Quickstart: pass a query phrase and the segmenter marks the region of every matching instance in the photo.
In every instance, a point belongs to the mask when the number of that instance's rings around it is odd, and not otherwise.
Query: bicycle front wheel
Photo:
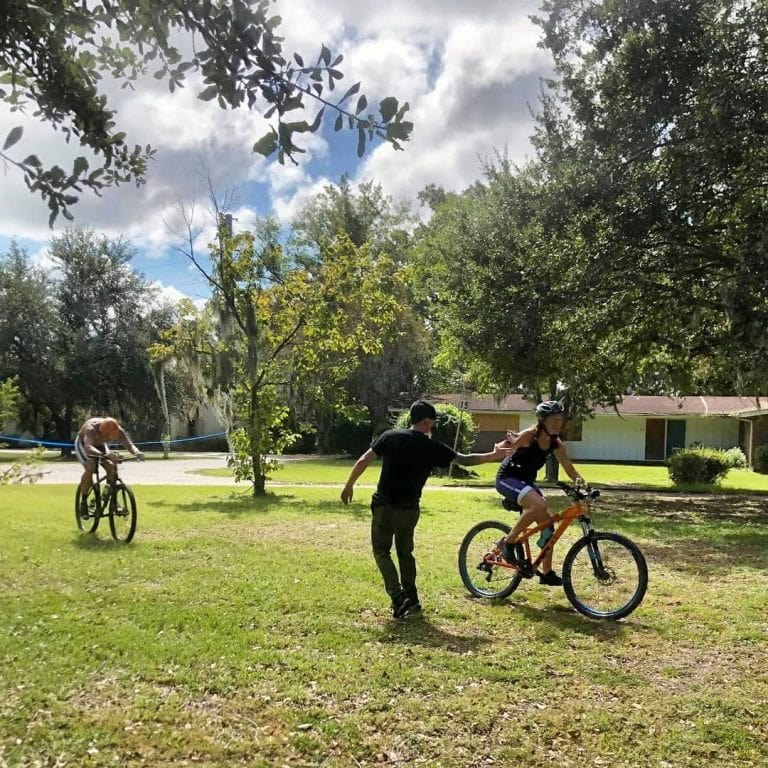
[[[496,542],[511,531],[511,527],[500,521],[485,521],[474,526],[465,536],[460,547],[458,562],[460,575],[464,585],[473,596],[487,598],[504,598],[513,593],[523,577],[517,568],[495,564],[493,559],[487,556],[495,550]]]
[[[114,498],[110,500],[110,508],[109,515],[110,527],[113,538],[124,543],[129,543],[135,534],[137,522],[136,500],[130,488],[122,483],[117,483],[114,489]]]
[[[100,517],[96,505],[95,493],[92,486],[86,495],[85,502],[85,511],[81,506],[81,490],[78,485],[76,492],[75,503],[75,514],[77,526],[80,531],[87,533],[95,532],[99,524]]]
[[[590,534],[576,542],[567,553],[563,566],[563,586],[567,597],[576,610],[589,617],[600,619],[619,619],[628,615],[640,605],[647,589],[648,577],[646,561],[640,549],[630,540],[619,534],[604,532]]]

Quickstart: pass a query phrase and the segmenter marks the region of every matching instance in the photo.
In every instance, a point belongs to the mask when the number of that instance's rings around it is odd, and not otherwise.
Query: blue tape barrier
[[[10,436],[0,435],[0,442],[8,441],[23,444],[41,445],[47,447],[65,448],[74,446],[72,442],[57,442],[41,440],[17,438]],[[166,442],[173,444],[202,440],[214,437],[224,436],[228,433],[226,431],[200,436],[174,439]],[[163,445],[165,441],[147,441],[134,443],[136,446]]]

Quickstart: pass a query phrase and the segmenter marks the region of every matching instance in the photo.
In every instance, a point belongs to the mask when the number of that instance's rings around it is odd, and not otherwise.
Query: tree
[[[591,300],[572,318],[603,351],[603,357],[632,384],[632,367],[641,384],[648,381],[655,391],[700,391],[705,388],[754,394],[768,391],[768,343],[764,330],[768,317],[768,294],[763,276],[768,266],[765,189],[768,177],[768,116],[768,42],[762,33],[768,22],[768,2],[642,0],[632,5],[578,0],[544,2],[539,22],[557,68],[543,102],[536,139],[539,158],[548,177],[557,185],[566,219],[556,249],[571,256],[570,280],[590,286]]]
[[[22,127],[14,127],[6,137],[0,157],[23,172],[26,185],[48,202],[51,226],[59,212],[71,219],[70,208],[85,187],[97,192],[106,187],[132,181],[142,185],[153,150],[149,145],[130,148],[128,138],[116,123],[117,116],[98,86],[105,72],[126,87],[147,72],[168,83],[170,93],[183,86],[192,72],[200,72],[204,86],[197,96],[204,101],[216,100],[222,109],[259,109],[267,119],[275,116],[276,126],[254,143],[254,151],[268,156],[276,152],[280,163],[303,151],[295,142],[297,135],[319,130],[326,108],[337,115],[333,128],[339,132],[345,124],[357,133],[358,156],[364,153],[367,142],[378,136],[398,149],[409,137],[413,125],[404,119],[409,107],[393,97],[383,98],[374,112],[356,82],[339,99],[330,96],[343,74],[338,68],[344,58],[323,45],[315,61],[306,63],[299,53],[284,57],[278,33],[281,17],[270,14],[271,0],[185,0],[170,3],[153,0],[101,0],[86,4],[40,0],[7,0],[0,11],[0,96],[15,112],[32,103],[35,114],[62,132],[68,142],[73,137],[96,156],[98,164],[92,170],[85,155],[77,158],[70,173],[58,166],[46,169],[35,153],[16,160],[8,151],[22,138]],[[190,42],[193,53],[187,56],[172,42],[181,37]],[[309,104],[317,104],[319,110],[308,120],[305,116]]]
[[[289,260],[275,238],[275,228],[268,222],[257,223],[257,232],[231,233],[231,219],[217,210],[219,221],[218,242],[210,248],[211,270],[206,269],[194,248],[194,232],[188,220],[188,243],[182,249],[209,281],[215,291],[204,327],[194,325],[180,326],[165,334],[166,351],[155,349],[153,355],[169,357],[205,353],[209,387],[213,396],[232,403],[228,423],[232,436],[236,478],[250,480],[255,495],[265,494],[266,476],[275,467],[266,454],[280,452],[293,437],[286,428],[288,393],[300,382],[312,382],[302,388],[317,400],[339,398],[339,385],[356,365],[360,355],[377,351],[380,347],[379,337],[387,331],[397,313],[397,303],[385,288],[393,270],[384,258],[374,260],[366,248],[357,248],[344,236],[325,248],[310,270]]]
[[[417,283],[430,308],[431,320],[439,330],[443,354],[465,371],[464,378],[479,390],[503,393],[523,390],[535,400],[552,395],[558,381],[565,379],[567,361],[551,351],[559,342],[549,307],[555,303],[557,266],[539,257],[543,250],[542,187],[533,172],[517,173],[503,157],[498,164],[486,166],[486,183],[476,185],[461,196],[450,196],[438,205],[429,224],[421,228],[412,255]]]
[[[17,374],[24,401],[23,416],[32,429],[52,424],[59,440],[70,441],[75,417],[87,412],[112,413],[144,431],[152,427],[156,417],[146,405],[154,401],[149,359],[146,349],[170,318],[165,308],[152,308],[153,290],[129,265],[134,252],[127,241],[96,237],[90,229],[74,228],[51,240],[49,252],[54,268],[49,275],[31,265],[28,255],[14,246],[0,265],[0,370]]]
[[[369,249],[373,258],[391,266],[392,271],[387,284],[400,306],[400,311],[388,333],[379,339],[381,347],[377,353],[365,355],[346,381],[340,383],[351,402],[364,406],[370,415],[373,428],[387,424],[389,405],[406,392],[410,393],[418,389],[429,368],[431,335],[407,282],[398,278],[401,269],[406,268],[412,228],[416,221],[406,202],[396,202],[384,193],[380,184],[370,180],[353,187],[347,175],[343,175],[338,185],[327,185],[293,220],[290,242],[291,256],[299,262],[310,266],[319,260],[324,249],[341,238],[348,238],[355,246]],[[317,422],[319,430],[319,441],[323,443],[323,433],[330,425],[336,414],[317,410],[317,403],[303,393],[298,393],[297,402],[300,418]],[[328,403],[329,399],[324,396],[321,402]]]

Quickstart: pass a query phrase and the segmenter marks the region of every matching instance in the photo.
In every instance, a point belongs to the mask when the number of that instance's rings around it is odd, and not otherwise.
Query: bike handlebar
[[[89,459],[100,460],[108,459],[116,463],[123,463],[127,461],[144,461],[145,459],[144,455],[140,453],[129,457],[124,457],[119,453],[115,452],[111,452],[106,454],[93,454],[88,456]]]
[[[590,486],[582,487],[574,487],[564,482],[560,481],[557,484],[565,493],[575,501],[579,501],[587,499],[595,499],[599,498],[601,494],[599,489],[595,489]]]

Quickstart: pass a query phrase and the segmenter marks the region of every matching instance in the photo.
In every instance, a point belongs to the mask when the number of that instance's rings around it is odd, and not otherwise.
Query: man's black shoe
[[[393,618],[399,619],[404,618],[409,614],[412,604],[409,598],[403,596],[403,597],[393,600],[393,605],[392,612]]]
[[[539,579],[539,583],[550,586],[562,586],[563,582],[562,578],[556,574],[555,570],[551,570],[545,574],[540,574]]]

